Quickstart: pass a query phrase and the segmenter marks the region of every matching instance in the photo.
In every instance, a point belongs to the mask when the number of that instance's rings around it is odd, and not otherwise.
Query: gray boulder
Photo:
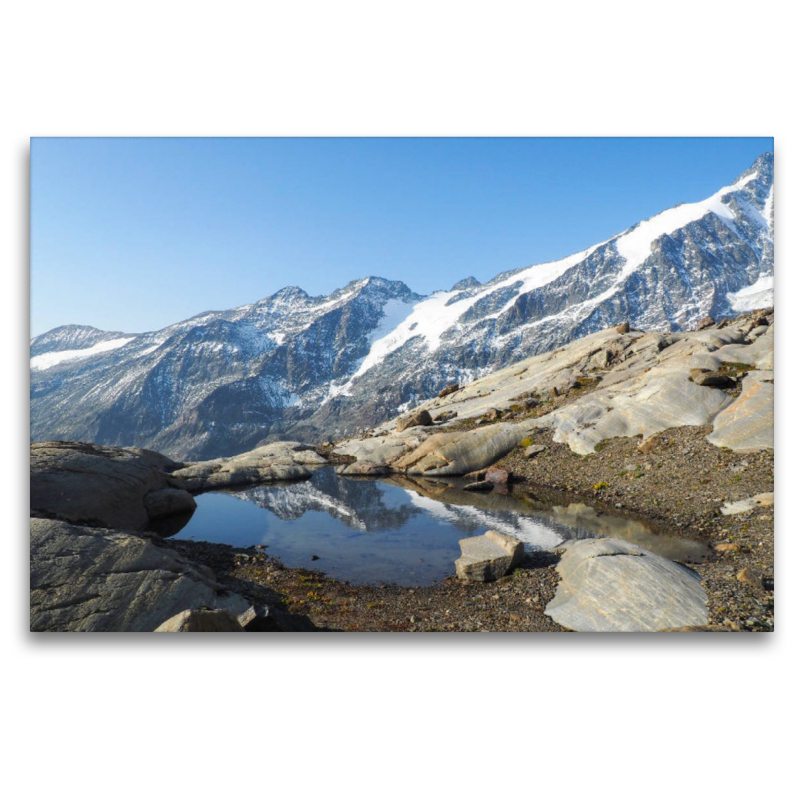
[[[309,478],[311,473],[309,468],[326,464],[327,460],[318,454],[310,447],[299,442],[278,442],[263,446],[236,456],[194,463],[174,472],[172,476],[181,480],[188,490],[196,493],[225,487]]]
[[[144,530],[151,518],[145,503],[145,496],[166,489],[174,482],[165,469],[178,465],[160,454],[135,448],[122,448],[75,442],[35,442],[30,444],[30,506],[33,513],[57,518],[76,523],[131,530]],[[155,494],[154,512],[159,505]]]
[[[251,604],[241,595],[226,593],[209,569],[194,563],[142,536],[131,533],[72,525],[61,521],[33,518],[30,522],[30,631],[152,631],[179,612],[192,608],[225,609],[235,614],[244,612]]]
[[[708,621],[706,593],[697,574],[688,568],[661,557],[641,547],[616,539],[587,539],[563,544],[564,553],[556,569],[562,578],[554,597],[544,612],[565,628],[582,632],[652,632],[681,627],[705,625]]]
[[[463,580],[482,582],[494,581],[509,573],[522,559],[525,547],[517,538],[491,530],[482,536],[465,538],[459,541],[462,554],[455,562],[457,576]]]
[[[188,491],[172,488],[165,488],[149,492],[144,498],[144,506],[149,518],[153,519],[176,514],[184,513],[195,510],[197,506],[195,499]]]

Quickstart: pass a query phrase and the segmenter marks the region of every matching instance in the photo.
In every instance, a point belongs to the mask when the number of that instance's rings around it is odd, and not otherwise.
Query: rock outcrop
[[[333,452],[357,459],[345,472],[359,474],[361,461],[372,471],[385,466],[395,472],[433,476],[461,475],[489,466],[538,429],[552,429],[554,441],[566,443],[577,454],[590,455],[607,438],[641,436],[644,441],[671,427],[714,425],[709,442],[738,451],[773,448],[773,387],[774,313],[766,311],[725,323],[724,327],[666,334],[631,330],[622,334],[614,327],[585,337],[555,351],[533,357],[462,387],[458,393],[430,399],[417,408],[442,421],[430,428],[416,427],[397,432],[393,421],[377,427],[372,436],[341,441]],[[546,401],[557,388],[556,408],[548,413]],[[481,426],[465,431],[463,424],[470,421]],[[755,316],[769,324],[754,327]],[[488,422],[488,415],[503,419],[499,422]]]
[[[56,518],[75,523],[136,531],[145,529],[152,520],[180,509],[185,511],[194,507],[194,500],[168,472],[181,465],[155,452],[133,448],[108,447],[78,442],[35,442],[30,445],[30,505],[32,514]]]
[[[238,615],[251,605],[243,596],[228,593],[215,580],[212,572],[143,536],[114,530],[73,525],[57,520],[31,518],[30,631],[153,631],[166,620],[187,609],[224,609]]]
[[[521,562],[524,552],[523,543],[516,538],[490,529],[484,535],[466,538],[459,541],[462,555],[455,562],[457,576],[463,580],[482,582],[494,581],[506,575]]]
[[[315,452],[313,448],[298,442],[279,442],[259,447],[237,456],[194,463],[175,471],[172,476],[181,481],[192,492],[200,492],[234,486],[309,478],[310,468],[326,464],[327,460]]]
[[[707,597],[698,575],[691,570],[630,543],[615,539],[588,539],[568,542],[560,547],[564,552],[556,569],[562,578],[555,595],[545,609],[545,613],[564,627],[579,632],[653,632],[689,626],[700,626],[708,624]]]

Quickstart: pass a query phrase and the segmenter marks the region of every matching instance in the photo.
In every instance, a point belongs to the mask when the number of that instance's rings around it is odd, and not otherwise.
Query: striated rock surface
[[[523,543],[516,538],[490,529],[484,535],[466,538],[459,541],[462,555],[455,561],[457,576],[463,580],[483,582],[495,581],[507,574],[522,560],[524,549]]]
[[[580,632],[653,632],[689,626],[702,626],[708,623],[707,597],[698,575],[687,568],[635,545],[616,539],[587,539],[563,544],[564,553],[556,569],[562,578],[555,595],[544,612],[563,627]]]
[[[631,331],[620,335],[615,327],[585,337],[555,351],[532,357],[465,386],[456,394],[431,399],[419,406],[443,422],[430,428],[416,428],[397,433],[392,422],[376,427],[374,437],[341,441],[333,452],[401,472],[438,476],[463,474],[489,466],[538,429],[552,429],[555,442],[562,442],[581,455],[592,454],[600,443],[609,438],[641,436],[644,442],[670,427],[715,424],[709,442],[736,450],[772,448],[773,420],[772,370],[774,313],[767,311],[767,330],[752,341],[753,315],[746,315],[720,328],[670,333]],[[531,417],[531,409],[546,411],[546,401],[554,387],[568,402],[550,412]],[[471,431],[452,429],[469,420],[482,426]],[[488,414],[503,418],[503,422],[485,423]],[[743,379],[741,395],[736,397],[737,379]],[[521,413],[528,417],[514,422]]]
[[[33,518],[31,522],[30,631],[152,631],[175,614],[191,608],[225,609],[235,614],[244,612],[250,604],[244,597],[226,593],[207,568],[193,563],[141,536],[126,532],[72,525],[61,521]]]
[[[772,371],[756,371],[748,374],[743,380],[741,396],[714,418],[714,429],[707,440],[718,447],[727,447],[736,452],[748,452],[766,449],[774,449],[774,387]]]

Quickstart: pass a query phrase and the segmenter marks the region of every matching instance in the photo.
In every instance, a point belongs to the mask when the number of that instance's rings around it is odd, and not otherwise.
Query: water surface
[[[251,487],[240,491],[210,492],[197,497],[198,509],[175,538],[225,543],[241,548],[262,544],[269,555],[279,557],[286,566],[318,569],[335,578],[356,583],[394,583],[407,586],[429,585],[454,573],[454,560],[460,556],[459,540],[492,529],[518,537],[529,551],[553,548],[566,539],[611,536],[628,539],[671,558],[703,557],[705,548],[701,543],[664,536],[636,520],[607,515],[585,504],[542,495],[479,494],[463,491],[463,481],[414,480],[400,475],[378,480],[337,477],[332,467],[316,469],[308,481]]]

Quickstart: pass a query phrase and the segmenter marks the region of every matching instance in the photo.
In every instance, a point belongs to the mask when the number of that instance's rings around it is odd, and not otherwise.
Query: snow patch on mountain
[[[774,277],[770,275],[762,275],[755,283],[736,292],[729,293],[727,297],[733,311],[740,313],[761,308],[767,308],[774,305]]]
[[[625,259],[625,264],[618,277],[618,283],[622,282],[643,264],[652,251],[652,244],[662,236],[670,234],[710,213],[714,213],[725,222],[735,220],[735,214],[722,199],[726,195],[741,189],[758,177],[758,172],[743,177],[735,183],[722,189],[704,201],[676,206],[640,223],[628,232],[623,234],[612,240],[619,255]],[[759,220],[764,224],[763,214],[758,214]]]
[[[92,357],[102,353],[118,349],[132,341],[137,337],[130,337],[105,341],[88,348],[77,350],[65,350],[46,353],[30,358],[30,370],[45,370],[66,361],[72,361]]]

